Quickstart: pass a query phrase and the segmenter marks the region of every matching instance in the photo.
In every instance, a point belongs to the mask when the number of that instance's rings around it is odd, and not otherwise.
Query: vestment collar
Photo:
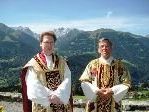
[[[111,55],[108,59],[105,59],[105,58],[101,56],[99,59],[99,61],[100,61],[105,64],[111,65],[111,64],[114,59]]]

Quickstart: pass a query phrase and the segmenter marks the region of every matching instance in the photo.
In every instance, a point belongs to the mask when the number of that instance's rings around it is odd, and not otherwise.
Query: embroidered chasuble
[[[47,63],[44,58],[45,58],[43,54],[42,56],[42,53],[40,53],[38,54],[26,64],[25,68],[26,68],[31,66],[34,70],[36,74],[37,79],[38,79],[43,86],[48,88],[50,92],[51,91],[55,91],[57,89],[64,79],[64,68],[66,63],[64,59],[61,57],[56,56],[58,55],[52,55],[53,66],[48,68]],[[67,105],[62,104],[58,104],[58,105],[52,103],[47,106],[46,107],[40,104],[33,102],[32,103],[32,109],[29,111],[23,111],[26,112],[71,112],[71,108],[70,104],[65,104]],[[48,100],[47,98],[46,101]],[[27,95],[26,96],[27,98]]]
[[[82,82],[85,82],[91,85],[91,84],[95,86],[97,89],[104,88],[111,88],[116,85],[121,84],[123,84],[129,87],[130,87],[130,75],[127,69],[126,69],[121,61],[121,60],[116,59],[111,62],[111,64],[107,64],[102,62],[100,59],[100,58],[92,61],[88,64],[84,72],[80,78],[79,80]],[[86,112],[121,112],[121,107],[120,102],[115,102],[114,98],[112,97],[104,99],[102,97],[98,96],[98,97],[96,96],[93,103],[88,102],[86,108]],[[85,93],[88,94],[88,92]],[[90,89],[86,90],[87,91]]]

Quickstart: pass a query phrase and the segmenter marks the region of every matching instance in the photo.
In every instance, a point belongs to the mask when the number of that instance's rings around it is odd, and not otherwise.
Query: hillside
[[[38,43],[38,41],[34,38],[25,33],[18,31],[15,30],[5,25],[0,23],[0,69],[0,85],[1,87],[5,87],[13,85],[17,85],[19,82],[19,73],[21,69],[21,68],[29,59],[29,58],[37,52],[39,48]]]
[[[131,72],[133,81],[138,83],[140,81],[145,81],[149,79],[149,69],[148,65],[149,61],[149,51],[148,49],[149,45],[146,43],[149,43],[149,39],[142,36],[136,35],[126,32],[115,31],[111,29],[100,29],[93,31],[80,31],[76,29],[74,29],[62,37],[58,39],[57,44],[57,48],[60,52],[62,54],[69,57],[71,59],[70,63],[72,63],[73,61],[71,60],[75,60],[74,62],[76,62],[82,63],[83,66],[86,63],[86,61],[81,61],[82,57],[86,58],[86,60],[90,60],[90,58],[91,57],[96,57],[99,55],[96,53],[97,47],[97,40],[102,37],[105,37],[111,39],[114,44],[113,47],[113,53],[114,57],[120,58],[124,59],[129,68]],[[78,68],[81,68],[80,72],[81,71],[85,68],[82,66],[78,66]],[[89,57],[84,57],[89,54]],[[77,67],[77,63],[76,64],[75,66]],[[80,73],[76,76],[80,75]]]
[[[99,38],[104,37],[111,39],[114,44],[113,47],[113,55],[116,57],[121,58],[123,59],[130,70],[132,77],[133,83],[137,83],[141,81],[145,81],[149,80],[149,65],[148,67],[149,59],[149,49],[148,51],[149,45],[148,46],[149,40],[149,38],[129,33],[130,32],[125,32],[117,31],[110,29],[98,29],[94,31],[81,31],[77,29],[72,29],[66,30],[62,28],[61,28],[59,33],[59,30],[55,30],[58,35],[58,39],[56,43],[56,49],[58,52],[60,54],[67,57],[70,68],[72,72],[73,86],[74,88],[78,88],[79,82],[78,80],[88,62],[93,59],[98,57],[98,54],[96,53],[97,41]],[[17,85],[20,83],[19,80],[19,74],[22,66],[35,54],[39,51],[39,44],[36,38],[20,30],[15,30],[1,23],[0,24],[0,68],[1,66],[0,73],[0,85],[1,87],[5,87]]]

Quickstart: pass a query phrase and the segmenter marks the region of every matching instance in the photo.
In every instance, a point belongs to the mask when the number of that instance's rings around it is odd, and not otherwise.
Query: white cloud
[[[110,18],[110,16],[111,16],[113,12],[112,11],[108,11],[110,12],[107,12],[106,18]]]
[[[137,34],[141,34],[144,35],[148,33],[149,34],[148,28],[149,24],[149,18],[142,18],[142,20],[139,19],[141,18],[135,19],[137,18],[133,18],[115,17],[111,17],[112,12],[109,11],[107,14],[107,16],[102,18],[97,18],[81,20],[63,21],[52,21],[52,20],[48,22],[43,23],[41,22],[35,23],[21,24],[9,25],[12,26],[21,26],[28,27],[35,32],[40,33],[44,31],[52,30],[56,28],[62,27],[67,28],[75,28],[83,30],[94,30],[102,28],[110,28],[116,30],[124,31],[133,33]]]

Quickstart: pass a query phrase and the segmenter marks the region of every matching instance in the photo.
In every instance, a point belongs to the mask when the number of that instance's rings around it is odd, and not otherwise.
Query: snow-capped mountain
[[[18,26],[20,27],[12,27],[13,29],[21,31],[37,39],[38,41],[39,37],[39,34],[36,33],[31,30],[30,28],[26,27]]]
[[[32,31],[30,28],[26,27],[18,26],[20,27],[12,27],[13,29],[21,31],[27,34],[36,38],[37,39],[39,39],[39,35],[41,34],[38,34]],[[53,30],[55,33],[57,37],[57,38],[62,37],[68,33],[70,31],[74,29],[66,28],[60,27],[62,28],[55,29]]]
[[[64,28],[62,27],[60,28],[52,30],[55,32],[55,33],[57,37],[57,38],[62,37],[68,33],[68,32],[72,30],[73,29],[68,28]]]

